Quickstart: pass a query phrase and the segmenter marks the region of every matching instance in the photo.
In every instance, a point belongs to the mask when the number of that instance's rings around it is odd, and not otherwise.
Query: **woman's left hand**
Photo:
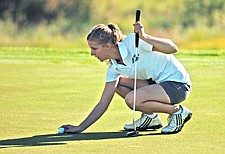
[[[143,37],[145,34],[144,29],[144,25],[139,21],[137,21],[134,25],[133,23],[134,29],[134,33],[138,33],[140,38],[144,38]]]

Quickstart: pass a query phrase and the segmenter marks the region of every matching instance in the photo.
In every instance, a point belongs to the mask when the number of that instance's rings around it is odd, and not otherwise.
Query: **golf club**
[[[136,88],[137,83],[136,85],[137,75],[137,62],[139,58],[138,56],[138,52],[137,49],[138,51],[139,39],[139,34],[137,33],[135,33],[135,53],[134,68],[135,66],[134,73],[134,94],[133,109],[132,116],[134,128],[134,131],[129,132],[125,135],[128,137],[134,137],[138,135],[139,134],[139,130],[138,132],[137,130],[135,122],[135,116],[136,114],[135,112],[136,108],[135,110],[136,100],[136,92],[137,86]],[[136,10],[136,22],[139,21],[140,21],[141,10],[140,12],[140,10]]]

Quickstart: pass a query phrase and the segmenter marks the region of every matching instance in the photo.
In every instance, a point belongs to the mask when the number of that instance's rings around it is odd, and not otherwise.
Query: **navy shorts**
[[[177,104],[183,101],[188,97],[190,93],[192,88],[191,85],[190,85],[186,83],[182,83],[171,81],[164,81],[166,82],[159,83],[165,91],[169,97],[170,99],[171,104]],[[156,84],[155,82],[150,79],[149,78],[148,82],[151,86],[151,84]]]

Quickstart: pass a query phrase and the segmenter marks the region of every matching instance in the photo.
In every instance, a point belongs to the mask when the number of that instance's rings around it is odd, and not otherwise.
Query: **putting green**
[[[0,130],[0,153],[109,153],[216,153],[223,153],[225,150],[225,116],[224,112],[225,104],[224,86],[225,84],[225,51],[222,50],[218,51],[207,50],[197,51],[180,51],[176,55],[190,73],[193,84],[193,90],[189,98],[183,104],[193,111],[193,117],[184,127],[180,133],[172,135],[163,135],[159,131],[151,131],[141,132],[139,137],[131,138],[126,138],[126,132],[122,131],[124,123],[132,122],[132,113],[126,106],[124,102],[120,97],[116,95],[108,110],[101,119],[81,134],[72,134],[61,135],[57,134],[58,127],[63,124],[79,124],[89,113],[98,101],[104,86],[107,65],[90,56],[88,51],[47,49],[31,48],[0,48],[0,117],[1,121]],[[161,114],[165,126],[167,115]]]

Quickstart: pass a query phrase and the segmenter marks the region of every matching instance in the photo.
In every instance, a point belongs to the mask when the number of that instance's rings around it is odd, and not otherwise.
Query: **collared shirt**
[[[152,51],[153,46],[146,42],[140,39],[138,48],[135,47],[135,37],[134,32],[126,37],[123,41],[118,43],[119,51],[123,60],[124,65],[119,63],[114,59],[111,60],[111,64],[109,64],[106,77],[106,82],[115,81],[121,75],[128,78],[134,78],[134,62],[137,61],[137,79],[148,79],[152,78],[156,83],[160,83],[166,81],[172,81],[191,84],[190,78],[188,73],[183,66],[175,57],[173,54],[166,54],[155,51]]]

